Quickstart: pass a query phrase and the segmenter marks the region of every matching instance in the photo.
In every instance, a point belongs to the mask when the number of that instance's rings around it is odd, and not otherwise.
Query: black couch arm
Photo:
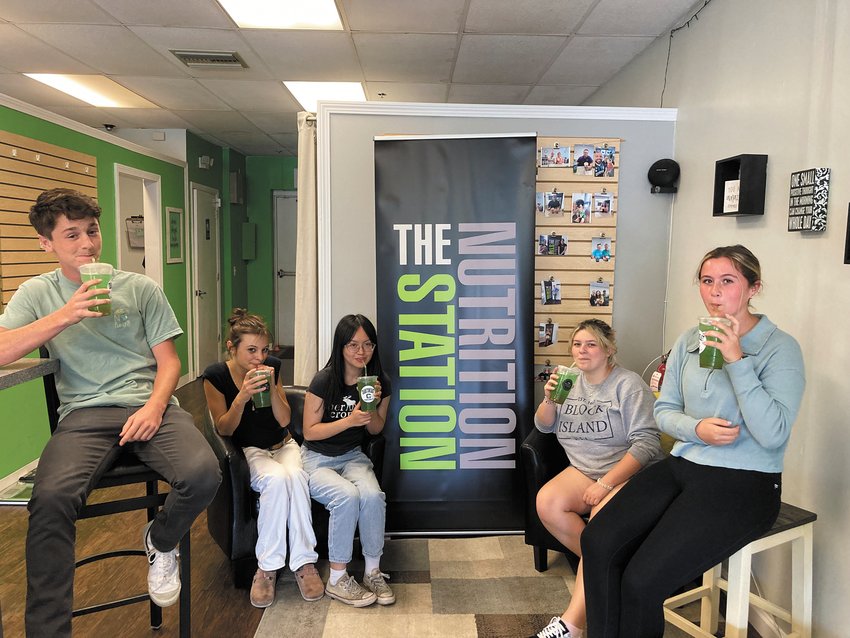
[[[525,543],[534,547],[535,568],[541,572],[547,569],[547,550],[551,549],[565,554],[573,569],[577,566],[578,558],[549,533],[538,518],[536,507],[536,497],[538,492],[545,484],[569,465],[569,459],[553,433],[542,433],[534,427],[521,445],[521,459],[526,485]]]
[[[242,449],[235,445],[229,436],[222,436],[215,430],[211,416],[207,410],[203,431],[218,459],[222,470],[222,482],[216,495],[207,510],[207,522],[209,533],[230,559],[253,553],[257,538],[255,514],[257,494],[250,488],[250,472]]]

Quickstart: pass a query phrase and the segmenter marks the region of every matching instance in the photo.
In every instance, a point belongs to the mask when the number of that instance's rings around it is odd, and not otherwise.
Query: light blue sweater
[[[759,315],[759,322],[740,339],[745,357],[718,370],[701,369],[699,365],[698,344],[698,329],[694,327],[679,337],[670,354],[660,397],[655,404],[654,417],[660,429],[677,439],[671,454],[704,465],[778,473],[782,471],[784,454],[800,405],[805,384],[804,368],[801,350],[795,339],[779,329],[765,315]],[[701,419],[716,416],[742,426],[735,442],[727,446],[709,446],[696,435],[696,426]]]

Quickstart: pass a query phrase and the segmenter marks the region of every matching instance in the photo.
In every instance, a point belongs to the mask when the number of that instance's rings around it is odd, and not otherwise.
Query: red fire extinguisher
[[[656,370],[651,376],[650,383],[650,389],[654,392],[660,392],[666,370],[666,364],[670,351],[668,350],[667,354],[662,355],[660,364]]]

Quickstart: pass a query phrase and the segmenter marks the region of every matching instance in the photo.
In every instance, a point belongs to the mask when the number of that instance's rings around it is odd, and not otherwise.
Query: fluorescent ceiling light
[[[159,107],[108,78],[100,75],[70,75],[28,73],[24,75],[97,107],[128,108],[159,108]]]
[[[217,0],[238,26],[244,28],[287,29],[342,30],[343,28],[334,0]]]
[[[285,86],[306,111],[316,112],[318,101],[342,101],[365,102],[366,98],[361,83],[355,82],[319,82],[283,81]]]

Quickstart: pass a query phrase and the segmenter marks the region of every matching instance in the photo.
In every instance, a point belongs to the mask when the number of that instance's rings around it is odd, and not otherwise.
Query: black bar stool
[[[164,480],[162,476],[142,463],[131,452],[125,451],[116,462],[101,478],[93,489],[124,486],[145,483],[145,495],[117,499],[84,505],[77,519],[86,519],[145,509],[147,521],[153,520],[157,510],[164,503],[168,493],[159,493],[158,482]],[[179,542],[181,591],[179,597],[179,637],[189,638],[191,634],[190,543],[190,530]],[[91,605],[73,610],[72,618],[149,600],[150,621],[152,629],[159,629],[162,624],[162,609],[151,601],[145,583],[145,592],[124,598]],[[59,400],[53,375],[43,376],[51,434],[58,425]],[[78,560],[75,564],[76,568],[104,559],[126,556],[146,556],[144,549],[133,548],[101,552]],[[46,359],[49,355],[43,347],[40,355]]]

